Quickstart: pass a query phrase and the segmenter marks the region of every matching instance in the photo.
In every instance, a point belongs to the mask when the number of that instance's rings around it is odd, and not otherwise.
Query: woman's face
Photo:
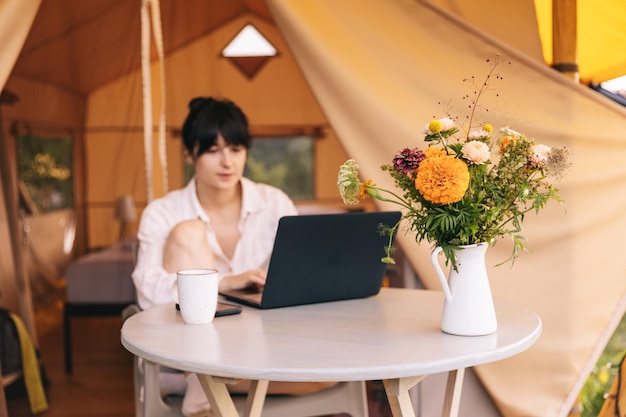
[[[243,174],[247,156],[247,149],[243,146],[229,145],[219,133],[215,145],[207,151],[200,155],[194,163],[196,180],[199,185],[211,188],[217,191],[225,191],[230,190],[237,186]]]

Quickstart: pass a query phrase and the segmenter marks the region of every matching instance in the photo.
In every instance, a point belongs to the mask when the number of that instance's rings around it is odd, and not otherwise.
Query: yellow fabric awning
[[[587,84],[593,82],[598,83],[612,79],[626,74],[626,13],[626,3],[622,0],[602,0],[598,1],[586,0],[577,0],[577,47],[578,61],[581,82]],[[552,0],[534,0],[537,12],[537,19],[543,52],[544,59],[547,64],[551,64],[553,47],[552,36]]]

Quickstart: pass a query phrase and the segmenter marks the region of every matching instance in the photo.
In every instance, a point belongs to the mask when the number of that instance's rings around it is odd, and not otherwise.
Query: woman
[[[150,203],[143,212],[138,232],[139,246],[137,264],[132,276],[136,287],[139,305],[143,310],[154,304],[172,302],[171,288],[176,279],[176,271],[183,269],[214,268],[220,272],[220,290],[244,288],[253,285],[263,287],[279,219],[284,216],[297,214],[294,204],[284,192],[272,186],[253,182],[242,176],[251,140],[246,115],[232,101],[198,97],[191,100],[188,115],[183,126],[182,137],[187,159],[195,166],[195,175],[188,185]],[[188,374],[183,409],[185,416],[211,416],[209,405],[195,374]],[[268,393],[305,394],[319,390],[333,384],[325,383],[270,383]],[[233,386],[231,391],[246,392],[250,382],[244,381]]]

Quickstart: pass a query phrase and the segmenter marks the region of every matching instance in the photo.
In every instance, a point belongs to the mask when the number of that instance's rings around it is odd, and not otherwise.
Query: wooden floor
[[[120,334],[121,320],[117,317],[92,317],[76,318],[72,320],[74,370],[72,375],[66,375],[64,371],[62,319],[62,300],[55,300],[36,312],[36,322],[40,349],[49,382],[48,390],[49,410],[37,415],[44,417],[134,417],[132,357],[120,344]],[[368,383],[370,417],[386,417],[391,415],[381,384]],[[9,417],[32,417],[27,398],[8,399]]]

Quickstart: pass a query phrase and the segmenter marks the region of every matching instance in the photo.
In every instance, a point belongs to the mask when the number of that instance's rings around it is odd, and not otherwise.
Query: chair
[[[307,395],[299,396],[270,395],[266,398],[263,409],[263,417],[308,417],[342,413],[346,413],[353,417],[369,417],[366,390],[364,381],[339,382],[336,386]],[[134,356],[134,365],[135,417],[182,417],[181,407],[183,402],[181,397],[169,397],[163,398],[160,393],[159,380],[160,367],[156,363]],[[237,409],[242,414],[246,404],[246,395],[234,395],[233,400]],[[123,320],[140,310],[138,306],[134,305],[126,308],[121,315]]]
[[[136,302],[135,289],[131,277],[134,266],[133,242],[124,242],[112,246],[100,251],[89,254],[78,259],[69,265],[66,272],[66,283],[67,297],[64,307],[63,315],[65,372],[70,375],[73,370],[71,330],[71,321],[73,317],[96,316],[119,316],[125,307]]]

